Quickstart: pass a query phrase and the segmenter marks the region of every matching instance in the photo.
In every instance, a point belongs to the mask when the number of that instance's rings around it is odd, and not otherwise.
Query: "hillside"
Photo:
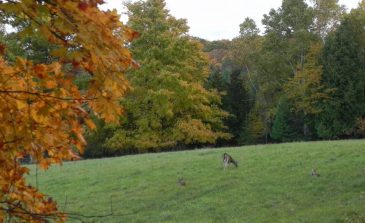
[[[149,154],[116,158],[70,162],[51,168],[48,172],[38,171],[38,183],[40,190],[51,195],[57,200],[61,210],[79,214],[68,222],[80,222],[76,218],[85,222],[323,222],[365,222],[365,140],[353,140],[351,141],[337,141],[250,146],[237,148],[209,149],[169,153]],[[231,154],[239,163],[238,169],[231,166],[226,170],[222,169],[221,157],[224,152]],[[321,176],[317,177],[310,176],[313,167],[317,168]],[[29,177],[34,185],[35,173],[34,168]],[[187,185],[181,186],[178,182],[182,177]],[[87,218],[80,216],[100,216],[95,218]]]

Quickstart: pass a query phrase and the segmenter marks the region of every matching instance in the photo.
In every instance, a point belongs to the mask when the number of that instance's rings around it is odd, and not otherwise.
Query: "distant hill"
[[[210,41],[203,39],[194,37],[194,39],[195,39],[200,42],[203,46],[203,51],[207,53],[209,57],[211,65],[221,64],[225,58],[229,55],[229,51],[231,43],[231,41],[229,40],[220,40]]]

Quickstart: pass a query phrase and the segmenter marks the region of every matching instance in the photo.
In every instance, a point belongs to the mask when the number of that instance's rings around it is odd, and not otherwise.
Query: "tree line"
[[[166,9],[163,0],[127,3],[129,19],[128,25],[142,35],[130,45],[130,49],[141,64],[141,69],[128,73],[134,90],[122,102],[127,111],[121,126],[106,126],[100,122],[101,131],[90,134],[89,138],[93,143],[87,146],[86,155],[96,156],[155,151],[188,149],[204,146],[219,146],[329,139],[364,137],[365,51],[364,39],[365,5],[364,1],[360,2],[357,8],[349,12],[335,0],[283,0],[281,7],[272,10],[263,16],[264,30],[260,31],[252,18],[247,18],[242,22],[238,36],[231,40],[209,41],[189,36],[186,21],[175,19]],[[207,54],[209,58],[204,57],[203,52]]]
[[[261,19],[265,29],[260,31],[252,18],[245,18],[240,25],[239,35],[231,40],[208,41],[188,35],[189,28],[185,19],[177,19],[166,9],[165,0],[150,0],[125,3],[129,20],[126,25],[136,32],[136,39],[127,45],[134,58],[134,68],[126,70],[126,79],[130,85],[124,97],[119,100],[120,107],[123,111],[118,124],[107,123],[98,116],[92,116],[97,130],[86,130],[87,142],[84,157],[97,157],[150,152],[180,150],[208,146],[231,146],[264,143],[363,137],[365,131],[364,110],[364,88],[365,51],[362,28],[365,22],[364,1],[360,2],[358,7],[349,12],[335,0],[284,0],[279,8],[271,10]],[[57,60],[57,55],[48,53],[56,46],[33,35],[29,35],[16,42],[19,31],[7,34],[3,31],[2,39],[12,48],[7,55],[10,61],[21,55],[42,62]],[[66,64],[65,67],[76,77],[74,82],[80,90],[87,89],[93,76],[91,71]],[[16,24],[23,27],[27,24]]]
[[[208,83],[212,86],[227,93],[223,96],[223,108],[235,115],[226,122],[233,137],[233,144],[244,144],[270,142],[282,142],[306,140],[349,138],[364,137],[364,81],[365,75],[364,71],[365,59],[363,26],[365,21],[364,12],[364,1],[355,9],[348,13],[336,0],[326,1],[314,0],[307,2],[300,0],[284,0],[278,9],[273,9],[261,19],[265,29],[262,35],[253,20],[247,17],[240,27],[240,35],[231,41],[223,41],[205,42],[206,49],[214,60],[213,71]]]

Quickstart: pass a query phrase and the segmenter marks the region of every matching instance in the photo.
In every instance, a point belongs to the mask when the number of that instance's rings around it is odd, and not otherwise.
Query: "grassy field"
[[[353,140],[351,141],[339,141],[266,145],[218,149],[208,149],[170,153],[150,154],[104,159],[69,162],[60,167],[56,166],[45,172],[39,172],[38,181],[39,188],[56,199],[61,210],[87,216],[109,215],[113,211],[112,217],[81,218],[86,222],[248,222],[321,222],[365,222],[365,140]],[[221,160],[223,152],[231,154],[239,163],[238,169],[232,166],[224,171]],[[316,167],[321,176],[317,177],[311,176],[312,167]],[[182,177],[187,185],[182,186],[176,182]],[[34,183],[34,169],[29,178]],[[68,222],[78,222],[75,218]]]

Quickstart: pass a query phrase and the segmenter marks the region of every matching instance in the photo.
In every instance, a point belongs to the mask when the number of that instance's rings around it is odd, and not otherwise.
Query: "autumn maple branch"
[[[11,213],[21,215],[25,215],[29,216],[34,219],[41,219],[45,220],[50,219],[55,220],[59,218],[54,214],[61,215],[65,215],[59,212],[58,212],[47,214],[40,214],[31,212],[22,207],[20,204],[14,204],[7,202],[0,201],[0,204],[4,206],[4,205],[8,206],[8,208],[0,206],[0,211],[6,212],[7,213]]]
[[[21,90],[14,91],[0,90],[0,95],[1,93],[6,94],[23,94],[34,95],[40,97],[46,97],[55,99],[59,100],[70,101],[76,100],[77,101],[90,101],[98,99],[96,98],[64,98],[51,95],[47,94],[43,94],[38,92],[20,91]]]

